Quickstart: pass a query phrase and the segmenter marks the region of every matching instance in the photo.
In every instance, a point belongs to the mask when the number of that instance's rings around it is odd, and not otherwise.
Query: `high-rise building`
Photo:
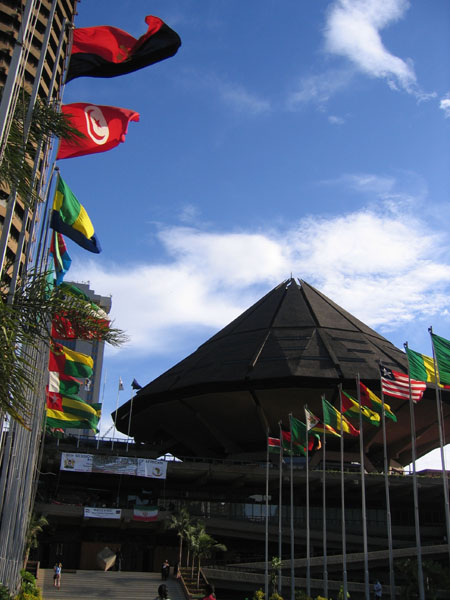
[[[60,101],[60,97],[77,0],[2,0],[0,4],[0,86],[2,94],[2,105],[0,109],[0,132],[2,144],[0,152],[3,152],[3,143],[8,134],[8,126],[20,90],[25,90],[33,103],[35,96],[39,101],[55,105]],[[20,275],[24,264],[32,258],[32,249],[39,223],[39,210],[33,210],[33,203],[28,203],[25,199],[15,195],[8,185],[0,184],[0,267],[2,272],[4,263],[9,265],[8,271],[2,275],[8,284],[16,273]],[[36,148],[34,187],[41,199],[47,183],[48,158],[51,148],[43,145],[38,152]],[[11,266],[16,262],[16,270]]]
[[[92,376],[80,389],[79,396],[89,404],[93,404],[101,402],[101,382],[102,370],[105,342],[101,340],[61,340],[64,346],[81,353],[91,356],[93,359],[93,368],[94,372]],[[85,294],[108,315],[110,311],[112,302],[110,296],[101,296],[91,289],[88,283],[70,282]],[[86,435],[87,430],[69,430],[71,434],[79,434]]]
[[[9,133],[13,131],[25,141],[26,153],[16,152],[11,157],[21,156],[23,162],[16,165],[16,176],[7,178],[2,175],[0,186],[0,281],[8,286],[10,293],[29,263],[36,259],[37,249],[34,245],[40,226],[40,212],[48,185],[49,159],[51,155],[51,140],[36,140],[30,147],[26,144],[32,113],[38,102],[57,107],[60,101],[64,74],[69,53],[70,39],[77,0],[1,0],[0,6],[0,165],[4,168],[10,164],[5,158],[12,147]],[[35,490],[35,475],[39,460],[39,450],[42,430],[43,394],[37,389],[29,391],[30,396],[34,395],[30,402],[30,427],[26,428],[12,420],[8,434],[1,436],[2,446],[0,505],[0,580],[14,595],[18,590],[24,550]],[[19,184],[24,181],[24,166],[30,168],[30,175],[24,187]],[[23,106],[22,118],[18,119],[16,109]],[[39,358],[34,352],[33,361],[37,363]]]

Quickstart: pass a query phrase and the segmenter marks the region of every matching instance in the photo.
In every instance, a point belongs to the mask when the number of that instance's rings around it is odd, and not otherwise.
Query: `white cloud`
[[[241,85],[221,81],[216,87],[223,102],[239,112],[248,112],[252,114],[261,114],[269,111],[271,107],[270,102],[251,93]]]
[[[440,103],[440,107],[444,112],[445,119],[446,118],[450,118],[450,94],[448,94],[443,98],[441,99]]]
[[[447,309],[450,284],[449,246],[447,241],[419,219],[406,212],[400,213],[379,207],[326,218],[307,217],[283,228],[254,231],[213,232],[195,228],[166,227],[158,235],[158,240],[168,255],[165,261],[148,261],[137,266],[101,265],[98,261],[84,264],[77,274],[76,267],[71,270],[72,278],[89,279],[97,293],[113,295],[113,313],[117,325],[127,331],[132,339],[125,352],[142,355],[171,353],[175,343],[204,327],[205,335],[224,326],[275,285],[293,275],[306,280],[370,326],[385,329],[431,315],[443,315]]]
[[[328,120],[331,124],[338,125],[342,125],[345,123],[345,119],[344,118],[333,115],[329,115]]]
[[[325,48],[329,53],[339,55],[348,59],[361,71],[373,77],[386,79],[389,85],[395,89],[401,89],[421,97],[424,95],[418,90],[415,72],[411,60],[404,60],[394,55],[385,47],[381,38],[380,31],[403,17],[409,7],[409,0],[336,0],[330,8],[325,29]]]
[[[269,100],[256,94],[248,89],[240,83],[230,81],[225,76],[221,76],[216,73],[206,72],[190,69],[184,70],[184,85],[197,91],[202,88],[211,94],[217,95],[223,104],[237,112],[255,115],[263,114],[271,110],[271,104]]]
[[[298,84],[295,90],[288,95],[287,102],[287,107],[292,110],[296,109],[299,106],[312,102],[323,108],[330,98],[348,85],[354,74],[352,70],[348,69],[336,69],[329,70],[321,74],[312,75],[301,79]]]

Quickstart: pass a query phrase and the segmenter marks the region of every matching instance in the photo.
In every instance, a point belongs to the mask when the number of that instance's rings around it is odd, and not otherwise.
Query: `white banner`
[[[62,453],[60,469],[62,470],[82,472],[92,472],[92,461],[93,455],[88,454],[72,453]]]
[[[96,507],[84,507],[84,518],[91,518],[114,519],[121,519],[121,509],[106,508]]]
[[[143,459],[139,458],[137,466],[137,475],[143,477],[165,479],[167,472],[167,461],[162,461],[147,459]]]
[[[61,460],[60,469],[65,471],[88,472],[128,475],[150,478],[166,479],[167,473],[167,461],[115,456],[108,456],[74,453],[62,453]]]

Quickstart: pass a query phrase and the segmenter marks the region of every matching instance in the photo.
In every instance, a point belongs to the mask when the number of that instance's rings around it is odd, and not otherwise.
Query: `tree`
[[[33,513],[30,518],[27,530],[25,545],[24,567],[25,569],[28,561],[30,550],[38,547],[38,536],[48,524],[47,519],[42,515],[38,517],[37,515]]]
[[[186,507],[182,507],[178,512],[170,517],[169,528],[171,529],[175,529],[179,538],[179,556],[178,563],[181,567],[182,559],[183,541],[185,540],[188,534],[189,527],[191,526],[191,518],[189,512]]]
[[[275,594],[277,592],[278,572],[280,570],[282,562],[280,558],[278,557],[272,557],[271,563],[271,567],[272,569],[270,575],[271,584],[272,588],[272,594]]]
[[[218,542],[211,537],[206,531],[200,532],[196,546],[196,555],[198,560],[197,587],[199,587],[200,579],[201,560],[205,558],[210,558],[215,552],[220,551],[225,552],[227,549],[225,545]]]
[[[53,107],[38,99],[35,104],[30,127],[26,135],[25,124],[31,95],[21,89],[15,109],[14,115],[3,158],[0,165],[0,179],[2,186],[8,193],[14,188],[24,201],[36,200],[35,186],[32,180],[32,174],[34,158],[38,147],[53,136],[73,141],[85,136],[71,126],[70,121]]]
[[[3,358],[0,362],[0,408],[20,423],[26,426],[29,414],[30,392],[35,391],[40,379],[41,365],[32,358],[47,347],[50,342],[50,330],[53,318],[62,313],[82,339],[89,332],[89,339],[99,339],[116,346],[121,345],[127,338],[121,330],[105,326],[105,320],[99,320],[96,308],[90,303],[66,289],[49,286],[47,273],[39,273],[29,270],[19,283],[12,299],[8,297],[8,288],[6,284],[0,285],[0,354]]]

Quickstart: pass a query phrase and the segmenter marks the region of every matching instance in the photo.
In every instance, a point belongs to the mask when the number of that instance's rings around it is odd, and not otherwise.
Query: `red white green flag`
[[[132,519],[136,521],[147,522],[156,521],[158,518],[158,507],[152,506],[135,506],[133,509],[133,515]]]

